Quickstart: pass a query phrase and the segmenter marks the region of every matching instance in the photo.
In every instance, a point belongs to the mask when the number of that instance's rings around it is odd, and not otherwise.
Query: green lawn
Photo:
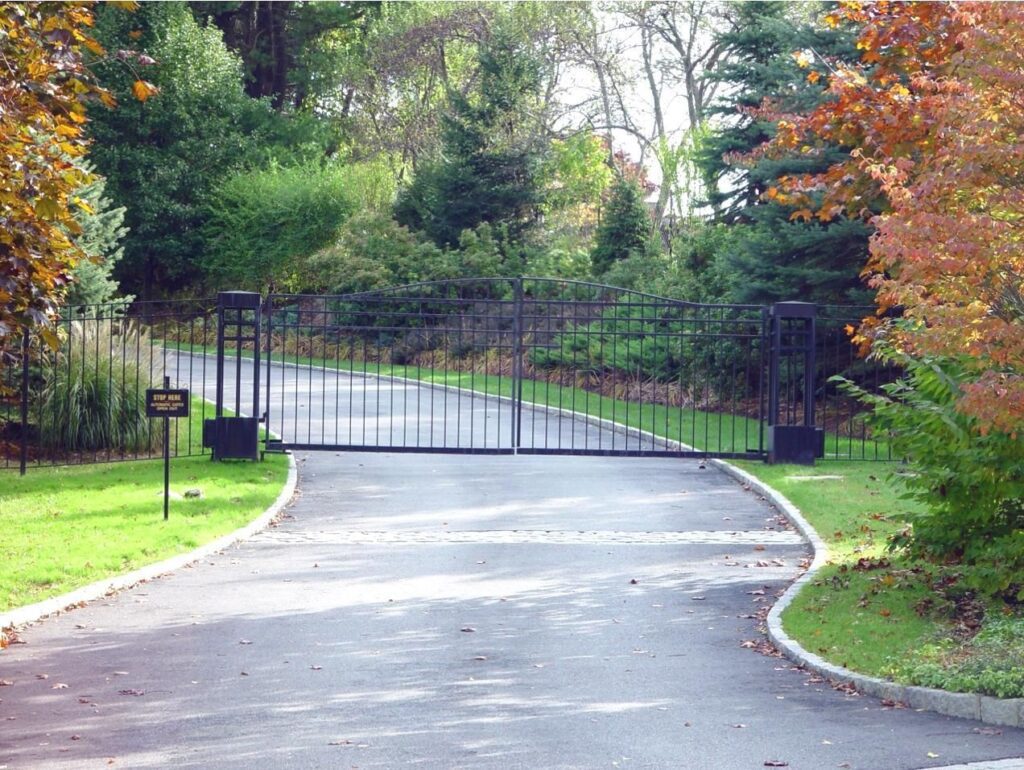
[[[1024,652],[1024,617],[1017,608],[973,594],[962,585],[962,568],[909,559],[902,553],[887,551],[887,538],[904,527],[897,516],[919,504],[899,497],[897,475],[903,469],[894,463],[835,462],[821,462],[815,467],[740,462],[735,463],[772,486],[797,506],[829,547],[829,559],[810,584],[805,586],[783,614],[783,628],[795,641],[829,661],[867,674],[892,678],[900,682],[1008,697],[1024,697],[1024,670],[1019,666]],[[980,616],[981,625],[971,627]]]
[[[279,495],[287,475],[287,458],[272,454],[264,463],[236,462],[212,463],[208,457],[177,458],[172,461],[170,518],[166,523],[162,518],[163,463],[159,459],[65,467],[32,468],[21,478],[13,471],[4,471],[0,488],[0,557],[5,565],[0,574],[0,611],[32,603],[73,589],[184,552],[247,524],[265,510]],[[201,499],[179,498],[188,489],[201,489]]]

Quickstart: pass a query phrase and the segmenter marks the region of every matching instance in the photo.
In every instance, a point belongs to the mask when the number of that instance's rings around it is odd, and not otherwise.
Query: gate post
[[[513,362],[511,390],[513,407],[512,444],[514,450],[518,450],[521,445],[523,370],[524,327],[523,320],[523,277],[517,277],[513,282],[513,333],[512,348]]]
[[[258,441],[261,338],[261,295],[253,292],[230,291],[217,293],[217,336],[215,418],[204,421],[203,446],[211,448],[211,459],[217,461],[227,458],[259,460]],[[242,416],[242,393],[243,349],[247,343],[252,343],[252,409],[248,416]],[[233,416],[224,416],[225,396],[226,343],[234,343],[234,391]]]
[[[816,304],[802,302],[781,302],[771,306],[769,310],[770,345],[768,423],[768,463],[793,463],[813,465],[816,458],[823,456],[823,431],[815,426],[816,336]]]
[[[30,370],[29,363],[30,357],[30,333],[27,327],[23,332],[22,343],[20,395],[19,473],[22,477],[26,474],[28,455],[29,392]]]

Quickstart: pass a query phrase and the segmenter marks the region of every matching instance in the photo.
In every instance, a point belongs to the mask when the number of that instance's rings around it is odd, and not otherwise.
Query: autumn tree
[[[1024,102],[1021,98],[1024,63],[1024,6],[1014,3],[878,3],[847,5],[830,17],[834,25],[848,20],[860,25],[861,63],[837,69],[830,79],[830,100],[808,116],[783,123],[775,148],[813,153],[830,141],[853,147],[847,158],[820,174],[790,177],[773,195],[794,203],[812,203],[820,191],[824,198],[801,213],[824,220],[843,214],[863,215],[881,195],[887,210],[872,220],[876,228],[866,271],[882,311],[900,308],[899,321],[868,320],[862,330],[864,341],[888,338],[898,351],[914,356],[940,355],[965,361],[968,378],[958,407],[981,421],[982,428],[1018,432],[1024,424],[1024,147]]]
[[[847,5],[831,17],[834,24],[849,20],[859,25],[860,64],[836,69],[830,81],[830,100],[807,116],[782,125],[774,150],[818,153],[823,143],[838,142],[854,149],[823,173],[790,177],[770,193],[778,199],[806,206],[798,215],[826,220],[838,215],[862,216],[881,199],[885,209],[871,220],[876,227],[865,272],[876,292],[880,315],[865,320],[857,338],[878,357],[903,364],[906,375],[877,394],[850,389],[873,408],[868,421],[888,435],[892,449],[915,463],[915,473],[904,482],[911,496],[925,504],[896,542],[920,556],[970,566],[963,579],[988,593],[1024,599],[1024,450],[1020,437],[1024,419],[1024,153],[1019,137],[1024,136],[1024,6],[1017,3],[883,3]]]
[[[4,2],[0,4],[0,66],[4,71],[0,83],[0,296],[0,352],[15,345],[22,330],[34,327],[44,334],[69,284],[69,274],[80,254],[73,240],[81,228],[74,214],[87,205],[78,199],[75,192],[90,180],[88,174],[77,161],[86,153],[87,141],[83,132],[89,100],[110,98],[94,84],[82,61],[85,48],[99,54],[102,48],[86,32],[94,21],[88,2]]]

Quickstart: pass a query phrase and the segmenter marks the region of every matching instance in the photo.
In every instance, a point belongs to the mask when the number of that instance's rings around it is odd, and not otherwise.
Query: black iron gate
[[[353,295],[270,295],[263,305],[264,419],[275,437],[267,441],[268,449],[506,454],[550,454],[765,458],[777,427],[793,423],[780,403],[808,362],[784,357],[798,333],[762,306],[694,304],[596,284],[555,279],[513,278],[431,282]]]

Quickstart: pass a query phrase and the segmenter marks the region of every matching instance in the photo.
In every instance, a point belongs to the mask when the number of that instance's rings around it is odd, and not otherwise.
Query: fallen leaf
[[[747,725],[741,723],[737,723],[732,725],[733,728],[745,728]]]
[[[996,728],[988,727],[972,728],[972,732],[982,735],[989,735],[993,736],[1002,734],[1002,730]]]
[[[788,767],[789,763],[786,761],[774,760],[767,760],[762,764],[766,767]]]
[[[766,547],[762,544],[758,544],[754,546],[754,550],[757,551],[762,551],[766,550]]]
[[[322,670],[322,666],[318,665],[312,665],[311,664],[310,669],[316,671]]]
[[[474,657],[475,662],[476,661],[486,661],[488,657],[481,655],[479,655]]]
[[[241,645],[250,645],[252,644],[251,640],[243,639],[239,641],[240,646]]]
[[[78,735],[71,735],[69,740],[76,741],[80,740],[80,736]]]
[[[459,630],[464,633],[472,633],[476,631],[476,629],[472,627],[468,626],[460,628],[462,629]]]

